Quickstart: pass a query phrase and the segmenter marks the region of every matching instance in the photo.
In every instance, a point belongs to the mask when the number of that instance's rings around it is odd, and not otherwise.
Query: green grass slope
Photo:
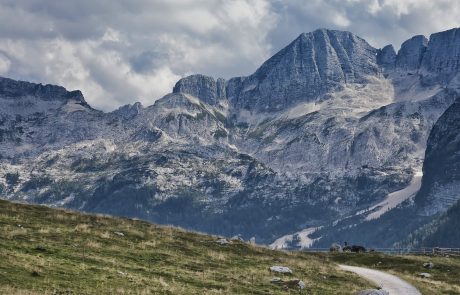
[[[301,294],[354,294],[359,290],[368,288],[372,285],[354,275],[339,270],[329,256],[274,251],[240,242],[222,246],[216,243],[216,237],[188,232],[173,227],[162,227],[141,221],[82,214],[38,206],[12,203],[0,200],[0,294],[298,294],[297,290],[288,290],[269,282],[273,276],[267,269],[273,265],[282,265],[290,267],[294,273],[285,279],[302,279],[308,287]]]

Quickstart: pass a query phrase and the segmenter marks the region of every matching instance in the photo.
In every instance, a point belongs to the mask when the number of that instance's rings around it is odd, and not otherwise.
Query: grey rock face
[[[449,76],[458,74],[460,70],[460,27],[446,31],[432,34],[426,50],[421,67],[422,72],[426,74],[432,73],[437,74],[441,74],[445,76],[444,79],[448,78]]]
[[[216,139],[225,140],[227,136],[227,132],[222,121],[218,121],[221,117],[218,111],[202,104],[197,100],[190,99],[182,93],[172,93],[155,102],[155,104],[147,110],[149,123],[159,128],[167,133],[171,138],[184,138],[185,140],[198,139],[212,142]]]
[[[119,116],[126,120],[128,120],[132,119],[138,115],[143,111],[143,107],[141,103],[137,102],[132,105],[131,104],[125,105],[119,108],[112,113],[116,116]]]
[[[378,51],[377,58],[377,63],[381,66],[382,66],[385,71],[390,71],[394,69],[397,55],[394,49],[393,45],[387,45]]]
[[[232,79],[228,82],[227,95],[229,100],[236,109],[244,109],[258,111],[275,111],[280,110],[296,102],[314,100],[319,96],[328,92],[341,89],[344,83],[365,83],[367,75],[376,75],[379,71],[376,62],[376,50],[364,40],[348,32],[326,30],[322,29],[309,33],[302,34],[288,46],[267,60],[252,76]]]
[[[396,67],[399,71],[403,71],[409,73],[413,73],[417,72],[421,64],[423,56],[427,47],[428,41],[426,37],[422,35],[418,35],[413,37],[402,44],[397,56],[396,61]]]
[[[225,80],[221,78],[214,80],[214,78],[202,75],[193,75],[182,79],[177,82],[173,90],[173,93],[182,93],[189,94],[196,97],[201,99],[204,102],[211,105],[216,105],[218,101],[226,98],[225,87]]]
[[[81,92],[77,90],[78,91],[67,91],[64,87],[52,85],[47,84],[47,85],[38,84],[22,81],[18,81],[6,78],[0,77],[0,97],[7,99],[16,99],[22,97],[32,96],[44,100],[55,100],[64,102],[70,99],[75,100],[79,102],[83,105],[88,106]]]
[[[447,210],[451,206],[460,199],[460,120],[460,97],[453,105],[449,107],[436,123],[433,128],[428,139],[427,146],[423,168],[424,174],[420,191],[416,197],[416,203],[422,208],[425,213],[430,215]]]

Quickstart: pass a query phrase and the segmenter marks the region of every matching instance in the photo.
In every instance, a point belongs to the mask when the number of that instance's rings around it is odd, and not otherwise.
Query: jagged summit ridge
[[[412,74],[417,74],[423,77],[426,83],[436,83],[440,81],[449,82],[460,70],[460,28],[455,28],[449,30],[432,34],[429,39],[422,35],[415,36],[405,41],[396,55],[392,46],[388,45],[378,51],[377,61],[380,66],[386,70],[394,70],[401,75]]]
[[[421,35],[417,35],[406,41],[402,44],[395,61],[395,65],[398,70],[408,73],[412,73],[417,72],[420,67],[422,60],[424,54],[428,44],[428,40],[425,36]]]
[[[432,34],[422,61],[421,67],[422,73],[431,73],[447,75],[456,74],[460,71],[460,28],[456,28],[446,31]]]
[[[438,83],[440,79],[448,81],[459,72],[460,48],[460,29],[454,29],[432,34],[429,40],[424,35],[417,35],[404,42],[397,54],[391,44],[381,49],[374,48],[363,39],[349,32],[323,29],[302,34],[287,46],[265,62],[251,76],[230,78],[226,83],[223,79],[214,80],[213,78],[201,75],[193,75],[180,80],[174,88],[174,92],[184,92],[197,97],[214,106],[218,100],[227,99],[235,112],[242,109],[254,112],[269,112],[280,111],[297,103],[315,101],[325,94],[342,89],[344,85],[354,83],[365,84],[368,77],[378,76],[382,73],[404,76],[417,74],[423,76],[426,83]]]
[[[49,84],[45,85],[27,82],[23,81],[19,81],[13,80],[8,78],[0,77],[0,96],[7,99],[13,99],[23,97],[31,96],[50,101],[53,100],[62,101],[64,102],[71,99],[77,101],[83,105],[88,106],[80,90],[70,91],[66,90],[64,87]]]
[[[197,74],[186,77],[182,79],[177,82],[173,89],[173,93],[184,93],[189,94],[201,99],[206,103],[212,105],[216,105],[218,101],[226,98],[225,81],[224,79],[220,78],[216,80],[211,77]]]

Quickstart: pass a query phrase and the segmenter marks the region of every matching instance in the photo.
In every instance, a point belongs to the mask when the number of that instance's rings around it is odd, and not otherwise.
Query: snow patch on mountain
[[[314,232],[318,230],[318,228],[307,228],[303,230],[290,235],[286,235],[277,239],[271,245],[270,243],[270,248],[274,250],[281,249],[306,249],[310,247],[316,241],[321,238],[312,238],[310,237]]]
[[[364,220],[368,221],[380,218],[380,216],[392,209],[396,207],[403,202],[408,199],[415,196],[415,195],[419,190],[421,186],[421,182],[423,174],[422,171],[417,171],[414,175],[413,179],[407,187],[401,190],[396,191],[392,193],[388,194],[386,198],[377,204],[365,210],[359,211],[355,215],[360,215],[367,214]]]

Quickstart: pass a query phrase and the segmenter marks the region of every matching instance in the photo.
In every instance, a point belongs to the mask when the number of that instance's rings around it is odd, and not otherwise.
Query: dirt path
[[[343,265],[339,265],[340,268],[347,271],[353,272],[375,283],[383,289],[389,292],[390,295],[422,295],[415,287],[403,280],[398,277],[384,272],[366,268],[360,267]]]

